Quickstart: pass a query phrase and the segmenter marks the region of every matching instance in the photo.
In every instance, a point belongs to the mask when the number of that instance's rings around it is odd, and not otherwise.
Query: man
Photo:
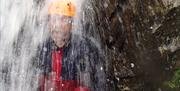
[[[50,3],[48,9],[48,23],[51,36],[50,37],[41,47],[41,51],[39,51],[38,55],[39,61],[38,65],[42,71],[42,73],[39,77],[39,90],[42,91],[50,91],[48,90],[55,91],[104,91],[105,85],[105,78],[103,62],[103,58],[99,54],[97,47],[95,46],[93,42],[86,38],[80,38],[76,36],[71,36],[72,28],[73,18],[75,15],[75,8],[74,4],[70,1],[69,0],[65,1],[59,1],[55,1]]]

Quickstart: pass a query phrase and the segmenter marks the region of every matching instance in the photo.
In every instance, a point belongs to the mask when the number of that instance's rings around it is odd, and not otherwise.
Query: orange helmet
[[[60,15],[71,16],[75,16],[75,10],[76,12],[75,8],[75,5],[69,0],[65,0],[63,1],[57,1],[51,2],[48,6],[48,14],[50,15],[55,14]]]

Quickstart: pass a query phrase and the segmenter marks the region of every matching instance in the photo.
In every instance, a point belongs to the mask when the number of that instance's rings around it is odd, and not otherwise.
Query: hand
[[[45,91],[55,91],[55,84],[56,76],[55,72],[51,72],[51,74],[50,72],[47,80],[46,78],[45,85]]]

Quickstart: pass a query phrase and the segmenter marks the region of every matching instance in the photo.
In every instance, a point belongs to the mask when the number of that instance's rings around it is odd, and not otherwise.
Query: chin
[[[58,44],[56,45],[60,48],[64,47],[64,44]]]

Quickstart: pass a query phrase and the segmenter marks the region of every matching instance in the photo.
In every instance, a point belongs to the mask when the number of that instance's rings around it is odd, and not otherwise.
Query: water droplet
[[[100,70],[103,70],[103,67],[101,67]]]
[[[135,64],[134,66],[134,63],[131,63],[131,67],[134,68]]]

